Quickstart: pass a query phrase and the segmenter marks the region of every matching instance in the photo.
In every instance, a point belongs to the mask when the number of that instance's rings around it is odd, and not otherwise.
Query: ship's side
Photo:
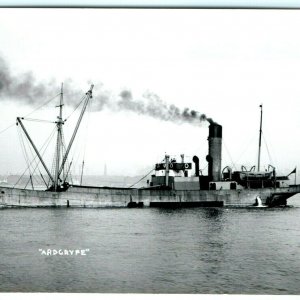
[[[258,196],[264,205],[285,205],[288,198],[300,192],[300,185],[283,188],[246,189],[240,190],[185,190],[177,191],[173,190],[143,189],[116,188],[71,186],[67,191],[61,192],[42,191],[21,189],[5,187],[0,187],[0,207],[92,207],[96,208],[107,207],[129,207],[130,203],[153,207],[190,207],[203,206],[207,207],[211,206],[218,207],[224,206],[245,207],[255,205]]]

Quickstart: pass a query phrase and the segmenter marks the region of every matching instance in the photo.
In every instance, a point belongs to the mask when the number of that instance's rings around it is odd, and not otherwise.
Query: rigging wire
[[[60,138],[62,146],[62,157],[64,157],[64,153],[66,152],[66,146],[64,134],[62,129]],[[72,112],[68,116],[67,118],[64,118],[64,122],[65,122],[69,119],[82,103],[85,99],[86,96],[84,95],[80,100],[80,101]],[[66,168],[70,169],[67,167],[69,164],[69,159],[67,159],[65,163],[65,166],[63,171],[62,178],[66,178],[64,179],[66,180],[68,176],[72,181],[72,177],[71,172],[68,171],[69,175],[65,177],[65,175],[64,175],[67,169]],[[53,158],[51,172],[52,173],[54,172],[56,161],[56,151],[53,156]],[[73,158],[71,161],[72,162]]]
[[[66,118],[65,119],[64,121],[66,122],[73,114],[75,112],[85,99],[86,96],[84,95],[81,99],[80,101],[75,108],[71,113],[72,114],[68,114],[70,115]]]
[[[51,167],[51,174],[54,174],[55,167],[56,161],[56,149],[53,154],[53,157]],[[50,177],[48,177],[48,186],[49,186],[51,181]],[[55,127],[55,132],[57,129],[55,125]]]
[[[55,132],[56,126],[50,135],[42,146],[40,150],[40,152],[43,150],[42,156],[43,155],[48,147],[51,140]],[[30,164],[25,170],[19,178],[18,180],[13,187],[15,187],[20,181],[23,177],[29,168],[31,164],[32,165],[37,158],[37,156],[36,154],[33,160],[32,160]],[[39,159],[38,161],[38,165],[40,163]],[[43,151],[44,146],[45,148]]]
[[[54,133],[54,129],[50,134],[48,138],[45,142],[40,150],[41,152],[46,143],[47,143],[46,148],[42,154],[43,156],[46,150],[49,145],[50,141],[50,138],[51,140]],[[33,153],[32,147],[28,140],[29,139],[26,139],[27,143],[27,149],[28,147],[31,154],[31,157],[34,157],[32,164],[34,163],[37,157],[35,153]],[[41,161],[37,160],[36,165],[33,169],[34,169],[31,175],[33,175],[32,178],[35,178],[34,175],[35,170],[38,169],[38,170],[41,175],[41,173],[39,166],[40,162]],[[39,184],[45,182],[43,177],[41,176],[43,181],[43,182],[37,183]],[[49,184],[48,185],[46,184],[47,188]],[[27,185],[29,183],[28,181]],[[54,123],[56,122],[51,122]],[[49,141],[48,143],[46,142]]]
[[[7,127],[1,131],[0,130],[0,134],[1,134],[10,128],[15,126],[15,123],[13,123]]]
[[[67,158],[63,169],[61,175],[61,177],[63,180],[64,183],[67,179],[68,175],[68,173],[66,177],[66,172],[69,173],[68,168],[69,165],[72,164],[72,159],[70,164],[69,163],[69,158]],[[61,149],[62,151],[61,153],[62,157],[62,161],[64,156],[66,152],[66,145],[63,131],[62,130],[60,134],[62,149]],[[71,173],[69,177],[71,181],[72,183]]]
[[[72,159],[70,163],[69,164],[69,159],[67,158],[63,171],[62,177],[64,182],[65,180],[66,182],[67,176],[68,178],[69,169],[72,164]],[[62,160],[64,156],[64,155],[66,152],[66,146],[64,134],[63,130],[61,130],[61,135],[60,139],[61,137],[62,149]],[[71,175],[70,173],[70,178],[72,182],[72,180]]]
[[[46,141],[45,142],[41,148],[40,150],[41,152],[44,147],[46,148],[43,151],[42,155],[44,154],[54,134],[55,130],[53,130],[53,131]],[[20,177],[16,184],[15,183],[14,187],[18,184],[20,180],[24,175],[28,169],[29,168],[27,168]],[[37,158],[37,155],[35,155],[35,156],[31,162],[30,164],[33,164]],[[40,162],[38,159],[37,167]],[[35,168],[33,172],[34,172],[36,168]],[[26,187],[28,183],[29,182],[27,182]],[[46,186],[48,186],[47,184]]]
[[[136,185],[137,184],[150,174],[152,174],[150,173],[156,169],[154,168],[150,171],[138,181],[130,186],[128,187],[130,188]],[[165,158],[163,158],[160,163],[164,162]]]
[[[79,146],[78,148],[80,137],[78,137],[81,133],[81,137],[85,132],[84,137],[84,142],[79,144],[81,145],[83,144],[83,147],[81,147],[78,152],[74,150],[73,153],[71,161],[73,166],[72,167],[73,170],[76,175],[76,169],[75,169],[78,164],[79,159],[83,152],[83,159],[84,161],[86,150],[86,148],[88,136],[88,129],[90,118],[90,110],[91,102],[88,102],[87,111],[86,125],[84,130],[82,131],[84,132],[79,132],[74,146],[73,149],[79,148]],[[72,173],[70,169],[69,174],[70,178],[72,178]],[[77,156],[76,154],[77,152]],[[74,165],[73,163],[74,161]]]
[[[21,129],[22,128],[18,127],[18,133],[19,139],[21,146],[21,147],[25,161],[27,165],[27,171],[29,168],[29,173],[31,176],[30,161],[31,160],[29,160],[25,145],[22,134]]]
[[[69,164],[69,159],[66,160],[64,169],[64,173],[62,176],[64,179],[64,181],[69,177],[70,180],[73,181],[72,177],[72,173],[70,169],[73,163],[74,158],[74,154],[73,156],[70,163]],[[64,120],[65,123],[75,112],[85,100],[86,99],[86,95],[85,95],[83,96],[82,96],[79,102],[74,109]],[[62,143],[63,149],[66,153],[66,147],[65,140],[63,132],[62,133],[61,139]],[[67,174],[65,174],[65,169],[67,170]],[[90,103],[89,101],[88,106]],[[74,147],[73,148],[74,150]],[[63,156],[64,158],[64,155]]]
[[[60,162],[62,162],[64,155],[64,150],[65,150],[63,138],[63,134],[62,127],[59,133],[59,137],[62,148],[61,146],[61,153],[58,154],[61,155],[61,158]],[[62,173],[62,178],[64,177],[65,171],[65,166]]]
[[[276,156],[276,151],[273,150],[275,149],[272,144],[271,142],[270,144],[270,139],[268,139],[268,143],[270,147],[271,150],[272,148],[272,156],[274,165],[278,165],[278,160]],[[268,137],[273,136],[270,134],[270,130],[269,132],[268,128],[266,124],[265,127],[264,131]]]
[[[86,125],[85,131],[86,133],[84,134],[83,149],[82,167],[81,174],[81,178],[80,183],[82,183],[83,171],[85,160],[86,149],[87,145],[88,135],[88,131],[90,119],[90,112],[91,102],[88,102],[87,112]]]
[[[35,156],[31,162],[30,161],[22,135],[19,129],[19,134],[20,142],[21,144],[24,157],[27,164],[27,168],[26,169],[19,179],[15,185],[19,183],[19,182],[26,172],[29,169],[30,179],[31,180],[32,171],[31,173],[31,168],[35,161],[37,157],[37,155]],[[42,120],[31,118],[27,118],[25,117],[29,116],[49,103],[54,99],[62,94],[60,93],[48,100],[44,103],[36,108],[32,111],[26,115],[22,119],[30,121],[42,122],[53,123],[57,123],[46,120]],[[80,105],[85,99],[84,95],[81,100],[70,115],[64,120],[66,121],[70,118]],[[47,147],[45,149],[43,153],[45,152],[54,134],[56,127],[55,127],[49,138],[45,143],[47,142],[48,141]],[[4,132],[15,125],[15,123],[14,123],[9,126],[0,132],[0,134]],[[33,173],[38,168],[39,171],[41,175],[42,175],[38,166],[40,162],[38,161],[36,165],[33,169]],[[61,141],[64,149],[66,152],[66,149],[62,133],[61,135]],[[29,147],[30,151],[32,156],[33,156],[32,150],[30,146]],[[42,148],[39,150],[41,151],[45,145],[46,144],[44,144]],[[47,185],[44,179],[45,178],[42,178],[45,184]],[[71,163],[69,169],[71,168],[72,162]],[[85,154],[85,148],[84,150],[84,156]],[[67,174],[66,178],[69,175]],[[53,169],[53,165],[52,163],[52,167]],[[71,177],[71,173],[69,176]],[[48,180],[48,184],[49,186],[49,182]],[[26,185],[27,186],[28,182]]]
[[[29,121],[40,122],[51,123],[55,123],[57,122],[46,120],[36,119],[23,117],[22,119],[21,117],[21,119]]]
[[[251,145],[256,137],[257,137],[257,133],[256,135],[255,133],[249,142],[241,153],[237,160],[235,161],[239,162],[243,155],[245,154],[249,147],[249,145]]]
[[[151,174],[151,172],[156,168],[154,168],[144,176],[138,181],[130,186],[128,187],[130,188],[136,185],[137,184],[149,175]]]
[[[223,137],[223,141],[224,147],[228,155],[231,162],[231,163],[236,170],[236,167],[234,163],[230,153],[226,145],[224,138]]]
[[[25,189],[30,181],[31,181],[32,185],[33,185],[34,173],[37,168],[41,175],[41,172],[39,168],[40,160],[37,160],[36,165],[33,169],[31,176],[32,176],[32,181],[30,177],[30,179],[27,183],[25,187]],[[31,157],[33,157],[33,159],[31,163],[33,165],[35,163],[37,156],[33,151],[31,146],[28,140],[26,138],[27,143],[27,147],[28,147],[31,154]],[[40,152],[42,151],[43,147],[44,147],[46,142],[49,140],[50,143],[50,136],[52,139],[53,132],[52,130],[52,132],[40,150]],[[49,144],[48,142],[47,145],[42,154],[43,156]],[[37,182],[38,184],[40,183],[38,182]]]
[[[52,139],[54,135],[55,131],[56,128],[55,128],[50,135],[41,148],[40,151],[41,152],[44,147],[46,147],[45,148],[42,153],[43,156],[48,147],[50,142]],[[37,160],[37,164],[33,170],[33,174],[40,163],[40,160]],[[36,154],[31,163],[33,166],[33,164],[36,160],[37,159],[37,155]],[[49,184],[50,183],[46,184],[44,179],[39,169],[38,169],[40,173],[43,180],[43,181],[48,188]],[[26,188],[31,179],[29,177],[29,179],[25,187]],[[21,177],[24,175],[27,170],[25,170]],[[32,155],[33,155],[32,152],[31,147],[30,150]]]
[[[38,110],[49,103],[53,100],[58,96],[61,94],[59,93],[49,100],[48,100],[44,103],[36,108],[32,111],[26,115],[25,116],[24,118],[32,114],[36,111]],[[15,125],[15,122],[13,123],[4,129],[0,131],[0,135],[1,134],[7,130]]]
[[[32,114],[36,111],[43,107],[49,103],[57,97],[60,96],[60,93],[56,95],[55,96],[48,100],[44,103],[35,109],[31,112],[25,115],[24,117],[27,117]]]
[[[31,171],[31,166],[35,161],[37,157],[37,154],[31,162],[28,156],[22,134],[21,134],[19,129],[19,136],[21,144],[24,157],[27,164],[27,168],[26,169],[19,179],[15,185],[18,184],[21,179],[27,171],[28,169],[31,177],[32,172]],[[42,120],[31,118],[26,118],[38,110],[45,106],[52,101],[57,97],[61,95],[61,93],[59,93],[42,104],[29,113],[25,115],[22,119],[30,121],[43,122],[52,123],[56,123],[46,120]],[[50,141],[52,138],[55,132],[56,126],[53,131],[40,150],[41,151],[45,145],[47,141],[48,141],[47,145],[43,153],[43,155],[49,145]],[[65,121],[73,114],[83,101],[85,98],[85,96],[83,96],[80,102],[76,107],[73,112],[69,115]],[[4,132],[15,125],[15,123],[13,123],[1,131],[0,130],[0,134]],[[38,166],[40,162],[38,161],[35,167],[34,169],[33,167],[33,172],[38,168],[39,171],[41,175],[40,170]],[[30,146],[29,147],[32,156],[32,150]],[[45,184],[47,185],[44,179],[45,178],[42,178]],[[50,180],[49,182],[48,180],[48,186],[49,184]],[[27,186],[28,182],[26,185]]]
[[[263,138],[267,151],[269,158],[271,164],[273,165],[273,161],[270,153],[269,150],[266,140],[263,134],[262,133]]]

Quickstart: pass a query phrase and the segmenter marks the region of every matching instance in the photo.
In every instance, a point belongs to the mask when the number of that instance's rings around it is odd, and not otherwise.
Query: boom
[[[17,117],[17,121],[21,126],[25,134],[32,146],[37,155],[41,162],[49,177],[53,183],[54,185],[55,183],[55,182],[51,174],[42,158],[39,152],[29,135],[22,122],[20,117]]]

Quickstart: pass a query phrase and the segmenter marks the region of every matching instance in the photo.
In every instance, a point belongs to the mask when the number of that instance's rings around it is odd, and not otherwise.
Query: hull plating
[[[286,203],[286,199],[300,192],[300,185],[284,188],[269,188],[255,189],[233,190],[219,190],[211,191],[205,190],[195,191],[183,190],[185,191],[163,190],[150,190],[118,188],[84,187],[70,187],[66,192],[56,192],[28,190],[4,187],[0,187],[0,207],[95,207],[127,207],[130,202],[140,203],[143,202],[144,206],[173,206],[207,206],[231,206],[244,207],[254,205],[258,196],[261,198],[263,204],[269,205],[273,203],[281,205]]]

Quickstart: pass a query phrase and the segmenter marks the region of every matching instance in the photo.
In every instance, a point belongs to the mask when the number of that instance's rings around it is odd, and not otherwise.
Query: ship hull
[[[140,189],[118,188],[92,187],[70,187],[67,191],[59,192],[29,190],[5,187],[0,187],[0,207],[89,207],[93,208],[112,207],[141,207],[141,206],[160,207],[181,207],[212,206],[241,207],[254,206],[258,196],[262,200],[262,204],[270,206],[285,205],[288,198],[300,192],[300,185],[282,188],[243,189],[245,190],[184,190],[180,191],[170,190]]]

